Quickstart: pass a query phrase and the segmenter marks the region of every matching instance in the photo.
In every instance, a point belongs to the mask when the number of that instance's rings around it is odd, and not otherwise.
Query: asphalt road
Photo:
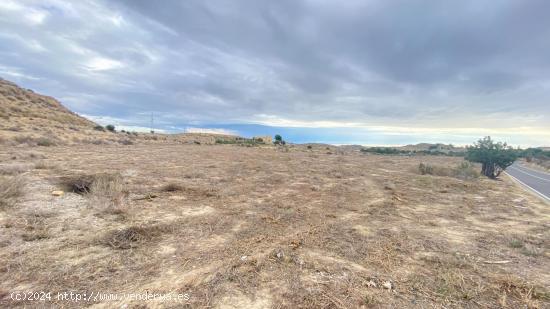
[[[512,165],[506,169],[506,173],[516,180],[536,193],[546,199],[550,201],[550,174],[528,168],[517,162]]]

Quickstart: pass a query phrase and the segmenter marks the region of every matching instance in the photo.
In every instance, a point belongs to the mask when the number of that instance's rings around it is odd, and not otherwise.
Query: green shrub
[[[46,146],[44,147],[55,146],[56,144],[56,143],[50,139],[49,139],[45,137],[41,137],[37,139],[36,138],[36,142],[37,146]]]
[[[116,130],[115,131],[115,126],[110,124],[104,127],[106,128],[106,129],[111,132],[115,132]]]
[[[505,143],[499,142],[495,142],[488,136],[482,139],[481,139],[473,145],[467,147],[466,160],[473,162],[477,162],[482,164],[481,174],[482,174],[492,179],[496,179],[508,166],[512,165],[519,155],[516,150],[510,147]]]

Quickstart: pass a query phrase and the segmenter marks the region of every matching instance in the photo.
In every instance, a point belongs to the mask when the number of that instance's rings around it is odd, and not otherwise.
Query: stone
[[[64,191],[58,190],[54,191],[52,193],[53,196],[62,196],[64,195]]]

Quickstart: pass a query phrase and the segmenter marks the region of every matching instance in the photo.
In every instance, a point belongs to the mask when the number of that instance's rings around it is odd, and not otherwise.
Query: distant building
[[[273,142],[272,137],[270,136],[256,136],[252,139],[258,142],[262,142],[266,144],[272,144]]]

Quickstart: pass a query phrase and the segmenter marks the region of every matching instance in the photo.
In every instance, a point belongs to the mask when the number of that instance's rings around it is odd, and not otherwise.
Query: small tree
[[[113,132],[115,132],[115,126],[110,124],[108,125],[105,126],[105,127],[108,131]]]
[[[465,159],[471,162],[477,162],[482,164],[481,174],[486,176],[492,179],[496,179],[501,173],[517,159],[517,152],[505,143],[499,142],[495,142],[488,136],[467,147]]]
[[[274,144],[278,145],[282,145],[286,144],[284,140],[283,140],[281,135],[277,134],[273,137],[275,138]]]

